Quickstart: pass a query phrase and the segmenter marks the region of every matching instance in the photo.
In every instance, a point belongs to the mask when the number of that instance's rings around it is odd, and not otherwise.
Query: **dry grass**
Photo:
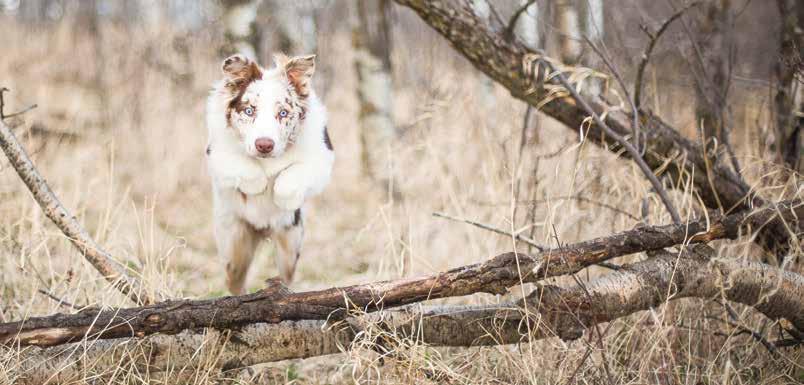
[[[520,159],[519,151],[524,105],[488,82],[437,38],[424,32],[426,43],[400,40],[395,49],[396,119],[405,130],[391,156],[403,199],[395,199],[361,173],[354,71],[347,32],[330,35],[319,48],[319,85],[331,115],[330,129],[337,154],[334,180],[325,193],[310,202],[304,251],[293,290],[303,290],[429,273],[481,260],[514,247],[510,238],[431,216],[437,210],[511,230],[532,226],[532,237],[544,244],[554,244],[553,227],[563,243],[586,239],[635,226],[632,218],[594,203],[556,198],[579,195],[639,216],[641,201],[648,198],[650,223],[666,223],[670,219],[636,167],[590,144],[579,144],[571,131],[539,116]],[[12,89],[9,111],[37,102],[40,107],[26,114],[16,131],[57,194],[102,245],[141,276],[146,285],[171,297],[211,297],[225,294],[224,274],[212,239],[210,189],[203,157],[205,143],[204,98],[209,85],[218,75],[217,35],[207,29],[189,35],[174,31],[102,26],[103,40],[97,44],[65,23],[33,31],[4,18],[0,27],[2,85]],[[234,383],[336,383],[597,384],[784,384],[804,380],[804,357],[799,347],[774,360],[757,341],[711,318],[727,318],[721,306],[703,300],[684,300],[602,326],[600,342],[591,333],[574,343],[554,339],[493,348],[439,349],[390,336],[399,342],[393,352],[382,357],[373,348],[377,333],[365,332],[352,351],[341,355],[269,364],[235,373],[213,371],[214,354],[198,355],[208,368],[189,373],[144,373],[124,363],[120,368],[90,368],[79,382],[133,384],[182,382],[200,384],[230,379]],[[41,289],[78,306],[128,306],[82,258],[42,214],[4,158],[0,163],[0,322],[72,310],[37,292]],[[783,176],[756,141],[761,134],[752,124],[767,121],[767,110],[753,108],[733,135],[747,178],[766,196],[773,199],[801,194],[799,180]],[[250,290],[258,289],[263,279],[276,275],[269,244],[261,249],[248,279]],[[775,339],[776,329],[749,309],[739,308],[742,324]],[[0,382],[13,382],[18,351],[0,350]],[[671,195],[684,216],[700,206],[684,187]],[[737,258],[755,258],[753,246],[742,243],[721,248]],[[499,297],[478,295],[448,302],[494,303]],[[676,124],[692,121],[688,112],[671,117]],[[594,269],[580,274],[581,280],[602,273]],[[518,189],[518,199],[539,203],[514,205]]]

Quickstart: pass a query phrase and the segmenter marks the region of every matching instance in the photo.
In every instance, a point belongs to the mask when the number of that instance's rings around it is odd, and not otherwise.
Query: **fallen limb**
[[[713,214],[709,221],[704,219],[686,224],[645,227],[545,251],[532,256],[511,252],[499,255],[485,262],[456,268],[436,275],[297,293],[290,293],[272,288],[249,295],[202,300],[175,300],[142,307],[106,310],[90,309],[72,315],[60,314],[0,324],[0,344],[52,346],[84,339],[105,339],[125,337],[142,337],[156,333],[175,334],[184,330],[205,327],[229,329],[257,322],[277,323],[290,320],[341,319],[354,312],[360,313],[385,309],[433,299],[467,295],[480,292],[504,294],[509,287],[525,282],[535,282],[544,278],[575,273],[586,267],[617,257],[638,252],[660,250],[667,247],[736,237],[742,232],[750,234],[779,216],[789,221],[804,217],[804,204],[796,200],[772,205],[752,213],[738,213],[721,217]]]
[[[394,0],[399,4],[408,7],[418,14],[422,20],[446,38],[456,50],[464,56],[477,68],[509,90],[513,96],[522,100],[576,132],[583,126],[584,137],[617,154],[622,153],[622,146],[607,140],[607,136],[597,124],[586,125],[588,113],[568,94],[551,94],[553,99],[546,103],[545,87],[560,87],[556,78],[547,77],[533,68],[545,68],[547,57],[529,49],[515,39],[506,39],[501,26],[492,26],[476,15],[468,0]],[[722,164],[706,157],[704,149],[699,145],[681,136],[679,132],[661,119],[647,111],[640,111],[638,119],[641,124],[640,132],[644,133],[644,161],[652,170],[664,170],[674,177],[691,176],[697,192],[707,207],[726,211],[747,210],[764,205],[764,200],[753,194],[751,188],[737,175]],[[633,117],[609,104],[598,96],[589,96],[584,99],[599,116],[605,113],[607,125],[620,136],[627,137],[634,132]],[[757,243],[781,256],[789,252],[790,233],[782,222],[776,221],[764,227],[756,239]],[[572,67],[558,66],[571,72]]]
[[[63,233],[84,256],[87,261],[114,287],[129,298],[136,304],[147,304],[152,302],[142,287],[139,281],[127,275],[123,266],[114,260],[111,255],[100,247],[83,228],[72,214],[64,207],[33,164],[25,150],[14,135],[10,128],[0,119],[0,146],[19,176],[25,184],[45,214]]]
[[[622,270],[593,280],[582,287],[576,284],[539,287],[525,299],[530,313],[524,312],[522,301],[489,306],[457,306],[433,308],[410,307],[395,311],[383,311],[333,323],[320,320],[285,321],[277,324],[251,324],[235,331],[186,331],[177,335],[156,335],[140,340],[118,339],[47,348],[23,348],[19,353],[19,363],[12,371],[18,373],[20,383],[68,382],[89,374],[109,372],[122,365],[139,367],[144,372],[192,370],[202,367],[230,369],[286,359],[310,357],[338,353],[350,348],[359,338],[371,338],[377,349],[396,349],[395,344],[403,338],[435,346],[483,346],[525,342],[557,336],[566,339],[578,338],[590,327],[662,305],[666,301],[690,297],[731,301],[751,306],[772,319],[785,318],[798,328],[804,328],[804,276],[763,264],[726,258],[713,258],[707,247],[681,256],[665,252],[649,260],[628,265]],[[531,335],[527,333],[526,321],[531,323]]]

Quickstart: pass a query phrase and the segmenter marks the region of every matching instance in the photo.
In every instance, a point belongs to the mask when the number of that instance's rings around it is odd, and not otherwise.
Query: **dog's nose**
[[[255,144],[257,151],[263,154],[269,154],[272,152],[275,142],[271,139],[266,137],[263,137],[256,139]]]

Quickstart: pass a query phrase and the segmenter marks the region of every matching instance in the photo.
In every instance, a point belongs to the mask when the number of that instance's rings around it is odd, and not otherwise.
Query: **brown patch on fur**
[[[248,199],[246,194],[241,191],[237,191],[240,193],[241,198],[244,204],[245,203],[246,203]]]
[[[283,69],[289,82],[293,87],[297,95],[302,99],[306,98],[310,93],[310,85],[313,74],[315,70],[315,55],[302,56],[290,58],[283,54],[276,54],[275,61],[278,67]]]
[[[334,151],[328,132],[328,128],[329,127],[325,126],[324,135],[324,143],[328,150],[329,149],[330,151]]]
[[[225,91],[230,99],[226,111],[226,115],[227,121],[231,121],[232,110],[241,111],[246,107],[241,102],[242,97],[249,85],[256,80],[262,79],[263,75],[262,70],[257,63],[240,54],[231,56],[224,60],[222,67],[225,82],[224,85]]]

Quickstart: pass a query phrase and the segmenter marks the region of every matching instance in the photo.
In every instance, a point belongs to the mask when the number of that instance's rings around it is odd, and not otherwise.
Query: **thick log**
[[[400,339],[408,339],[433,346],[482,346],[528,342],[556,336],[566,339],[579,338],[587,328],[645,310],[659,307],[666,301],[689,297],[732,301],[750,306],[773,319],[786,318],[801,331],[804,326],[804,279],[801,275],[759,263],[725,258],[714,258],[706,246],[681,256],[665,252],[649,260],[627,265],[621,270],[580,285],[541,286],[526,297],[529,312],[524,312],[522,301],[489,306],[457,306],[423,309],[417,306],[395,311],[384,311],[336,322],[317,320],[286,321],[276,324],[256,323],[231,332],[215,330],[187,331],[177,335],[155,335],[141,340],[119,339],[80,343],[48,348],[28,347],[19,352],[8,371],[19,374],[14,380],[23,383],[39,384],[49,380],[58,383],[75,381],[89,375],[95,375],[137,366],[140,373],[194,371],[200,368],[233,369],[267,362],[332,354],[350,349],[356,339],[376,336],[372,329],[384,333],[377,349],[395,349]],[[530,315],[530,335],[524,322],[526,314]]]
[[[554,99],[545,104],[546,94],[534,78],[534,67],[544,69],[543,61],[548,59],[541,53],[529,49],[515,39],[507,39],[501,26],[494,26],[475,14],[469,0],[395,0],[398,4],[408,7],[417,13],[422,20],[446,38],[457,51],[465,57],[478,69],[508,89],[513,96],[530,104],[575,132],[584,126],[584,137],[617,154],[623,152],[621,146],[608,140],[602,129],[593,123],[586,129],[587,112],[577,104],[572,97],[553,94]],[[681,136],[679,132],[649,111],[641,110],[637,119],[646,138],[640,138],[646,149],[643,159],[656,172],[667,172],[675,179],[681,175],[691,177],[697,192],[707,207],[726,211],[745,210],[764,205],[764,200],[756,196],[748,184],[721,162],[708,156],[701,146]],[[634,120],[629,111],[621,111],[597,96],[589,95],[584,98],[598,114],[606,113],[606,122],[618,135],[626,137],[634,133]],[[782,223],[776,221],[763,228],[755,242],[783,257],[789,250],[790,234]],[[553,88],[560,86],[554,76],[544,83]]]
[[[432,299],[467,295],[480,292],[503,293],[510,287],[525,282],[534,282],[544,278],[574,273],[586,267],[617,257],[638,252],[659,250],[671,246],[737,237],[741,232],[750,234],[753,229],[761,228],[778,216],[788,221],[804,217],[804,204],[796,200],[772,205],[752,213],[738,213],[727,216],[716,215],[686,224],[645,227],[545,251],[533,256],[512,252],[501,254],[485,262],[456,268],[436,275],[334,288],[310,292],[292,293],[274,287],[249,295],[202,300],[175,300],[142,307],[106,310],[92,309],[73,314],[59,314],[0,324],[0,344],[51,346],[86,339],[105,339],[125,337],[142,337],[156,333],[174,334],[189,329],[208,327],[230,329],[257,322],[277,323],[290,320],[343,319],[353,312],[375,311]]]

